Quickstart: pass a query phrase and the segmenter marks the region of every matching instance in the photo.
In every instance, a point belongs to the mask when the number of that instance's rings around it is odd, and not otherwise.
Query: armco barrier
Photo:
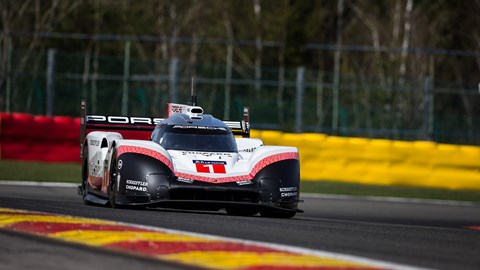
[[[301,169],[301,180],[330,180],[370,184],[415,186],[456,189],[475,189],[480,190],[480,147],[440,144],[423,141],[417,141],[411,142],[376,139],[338,137],[319,134],[292,134],[273,131],[252,131],[252,137],[257,137],[263,140],[265,144],[278,145],[290,145],[298,147],[300,155]]]
[[[33,160],[55,162],[80,162],[80,157],[79,142],[80,122],[79,118],[74,118],[58,116],[54,117],[38,116],[28,115],[30,114],[14,113],[10,114],[0,113],[0,159],[27,160]]]
[[[289,145],[298,147],[300,155],[301,169],[301,179],[306,180],[330,180],[371,184],[394,185],[401,185],[458,189],[475,189],[480,190],[480,147],[440,144],[422,141],[411,142],[376,139],[338,137],[321,134],[293,134],[274,131],[264,131],[252,130],[252,136],[262,139],[266,145]],[[10,114],[0,113],[0,159],[74,162],[79,162],[79,136],[80,122],[79,118],[35,116],[16,113]]]

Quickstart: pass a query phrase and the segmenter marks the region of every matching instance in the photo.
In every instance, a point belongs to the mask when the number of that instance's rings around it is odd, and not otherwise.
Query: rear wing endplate
[[[249,113],[249,109],[248,107],[244,107],[243,116],[243,120],[241,121],[223,121],[231,130],[234,135],[240,135],[244,138],[250,138],[250,132]]]
[[[80,148],[82,152],[85,141],[86,135],[93,131],[115,131],[121,133],[125,139],[149,139],[150,136],[156,125],[162,121],[162,118],[139,117],[117,116],[87,115],[87,109],[86,100],[81,100],[81,117],[80,121],[81,125],[80,132]]]

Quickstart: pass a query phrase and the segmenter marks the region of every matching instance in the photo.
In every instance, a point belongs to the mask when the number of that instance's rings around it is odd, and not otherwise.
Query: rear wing
[[[132,139],[149,140],[152,132],[157,124],[164,120],[161,118],[139,117],[117,116],[87,115],[87,109],[86,100],[81,100],[81,117],[80,121],[81,125],[80,132],[80,145],[82,150],[84,145],[85,139],[88,134],[93,131],[112,131],[119,132],[126,139]]]
[[[231,130],[233,134],[241,136],[245,138],[249,138],[250,136],[249,111],[249,107],[244,107],[243,113],[243,117],[242,121],[223,121]],[[200,117],[203,113],[203,108],[196,106],[173,103],[168,103],[167,113],[168,117],[172,116],[174,114],[179,113],[186,114],[193,118]]]
[[[134,139],[149,140],[152,132],[157,124],[165,120],[162,118],[139,117],[119,116],[87,115],[87,105],[85,100],[81,100],[81,114],[80,145],[80,149],[82,152],[86,136],[93,131],[112,131],[119,132],[126,139]],[[244,107],[243,117],[242,121],[223,121],[231,130],[233,134],[246,138],[250,138],[249,107]],[[169,103],[168,106],[168,114],[169,116],[175,113],[183,113],[187,112],[192,113],[198,116],[202,114],[204,110],[200,107]],[[178,107],[182,106],[180,110]]]
[[[223,121],[231,130],[234,135],[239,135],[243,137],[244,138],[250,138],[250,130],[249,113],[249,109],[248,107],[244,107],[243,113],[243,117],[242,121]]]

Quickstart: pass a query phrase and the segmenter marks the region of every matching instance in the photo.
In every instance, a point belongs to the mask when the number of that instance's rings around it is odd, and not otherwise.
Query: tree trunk
[[[255,18],[256,32],[255,45],[256,49],[255,68],[255,92],[257,97],[259,96],[261,88],[262,70],[261,71],[262,59],[262,32],[261,9],[261,4],[260,0],[254,0],[254,8]]]
[[[343,43],[343,20],[344,0],[337,0],[337,16],[336,39],[336,44],[337,48],[334,55],[334,69],[333,94],[332,117],[332,132],[335,134],[338,130],[339,97],[340,70],[341,58],[342,52],[340,48]]]
[[[405,8],[405,15],[403,39],[402,44],[401,61],[399,70],[400,78],[400,86],[403,86],[405,78],[406,72],[406,64],[410,42],[411,26],[411,15],[413,7],[413,0],[407,0],[407,2]]]
[[[360,19],[370,31],[371,33],[374,50],[375,57],[376,67],[381,78],[381,85],[383,89],[387,89],[386,77],[385,72],[383,66],[383,59],[380,53],[380,38],[378,29],[376,26],[359,7],[353,3],[351,3],[351,7],[353,11],[357,14]]]
[[[168,53],[168,41],[166,37],[166,27],[165,16],[166,16],[164,11],[166,7],[164,2],[160,2],[157,6],[157,12],[156,29],[158,37],[163,37],[160,42],[155,43],[154,54],[154,69],[155,75],[154,88],[153,101],[150,110],[152,115],[157,115],[161,106],[167,99],[162,100],[162,95],[167,91],[166,87],[166,82],[163,81],[163,77],[166,73],[166,64],[168,61],[169,56]]]

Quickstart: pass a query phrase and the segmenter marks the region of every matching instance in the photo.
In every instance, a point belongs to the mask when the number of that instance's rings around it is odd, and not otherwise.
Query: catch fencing
[[[171,58],[164,61],[132,57],[127,52],[124,57],[99,55],[94,63],[84,53],[68,52],[52,49],[34,52],[30,58],[22,58],[27,52],[16,48],[10,55],[10,63],[0,85],[0,110],[7,112],[23,112],[33,114],[78,116],[80,99],[87,99],[91,112],[97,114],[147,116],[151,117],[164,116],[166,102],[184,102],[189,100],[192,74],[196,76],[196,89],[200,105],[204,107],[205,111],[225,120],[241,119],[243,106],[250,106],[252,128],[296,133],[311,132],[350,137],[381,138],[399,140],[426,140],[443,143],[480,145],[480,87],[477,82],[458,84],[439,80],[429,76],[418,78],[409,78],[399,81],[394,78],[382,78],[356,74],[342,73],[338,86],[334,82],[335,74],[324,70],[301,67],[294,68],[262,67],[260,79],[256,78],[255,67],[238,65],[229,61],[225,63],[193,63],[177,58]],[[18,65],[24,65],[20,73],[13,72]],[[348,53],[344,51],[344,57],[348,58]]]

